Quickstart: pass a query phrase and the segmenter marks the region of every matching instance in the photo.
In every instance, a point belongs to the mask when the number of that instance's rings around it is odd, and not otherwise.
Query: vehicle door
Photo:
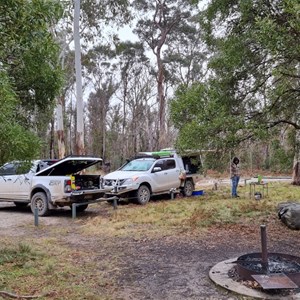
[[[30,172],[23,171],[19,162],[12,162],[4,165],[0,168],[0,198],[10,200],[24,200],[28,199],[28,195],[30,190]]]
[[[171,158],[167,158],[169,159],[161,159],[157,161],[153,167],[152,172],[152,178],[155,185],[155,189],[154,186],[152,188],[154,193],[155,192],[169,191],[171,188],[178,187],[180,182],[178,177],[179,175],[179,167],[177,173],[176,168],[176,164],[175,159]],[[160,170],[156,171],[157,168],[160,168]]]
[[[169,190],[173,188],[178,188],[180,185],[180,181],[179,176],[180,170],[178,166],[176,164],[176,160],[172,158],[169,158],[165,160],[164,165],[165,165],[164,170],[164,174],[167,179],[166,182],[166,190]]]

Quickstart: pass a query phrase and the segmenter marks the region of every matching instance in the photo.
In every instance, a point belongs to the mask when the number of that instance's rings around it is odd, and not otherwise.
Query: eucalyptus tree
[[[233,149],[242,142],[251,139],[267,139],[280,126],[289,126],[299,133],[299,111],[300,107],[299,96],[300,19],[299,14],[299,2],[287,0],[271,1],[249,1],[239,0],[234,2],[219,0],[213,0],[209,4],[203,16],[201,24],[207,33],[206,40],[214,56],[209,64],[212,76],[209,81],[204,84],[195,85],[188,89],[181,88],[177,93],[176,99],[173,103],[173,118],[180,131],[179,144],[185,147],[191,142],[196,146],[192,134],[198,136],[197,143],[199,147],[229,148]],[[294,175],[299,174],[299,140],[295,144],[295,154]],[[300,180],[294,176],[294,183],[299,184]],[[179,120],[181,115],[187,123]],[[211,137],[205,140],[205,136]]]
[[[92,154],[101,156],[105,161],[107,156],[106,149],[107,142],[106,139],[106,131],[107,133],[106,122],[107,114],[110,108],[110,104],[112,96],[115,92],[116,88],[115,84],[113,81],[112,77],[106,77],[106,79],[103,79],[96,91],[90,93],[87,104],[88,118],[88,138],[89,142],[87,148]]]
[[[192,14],[192,9],[197,7],[191,4],[191,1],[185,0],[157,0],[153,1],[139,0],[134,0],[133,5],[138,13],[137,16],[138,19],[135,31],[139,37],[152,51],[155,57],[156,61],[157,98],[157,101],[159,105],[159,129],[157,133],[159,140],[158,147],[165,147],[166,129],[166,107],[165,84],[165,67],[163,57],[164,48],[169,44],[169,37],[171,33],[175,34],[182,23],[184,23]]]
[[[71,99],[65,99],[65,96],[72,94],[68,91],[74,89],[75,80],[74,71],[74,64],[71,68],[67,63],[74,63],[74,60],[67,59],[71,53],[74,56],[75,52],[70,46],[74,41],[73,29],[76,29],[76,45],[79,53],[79,46],[83,56],[95,45],[99,43],[99,40],[103,40],[103,28],[108,24],[112,22],[117,22],[120,26],[129,20],[129,14],[127,8],[128,4],[127,0],[106,1],[92,0],[65,0],[63,2],[65,10],[64,18],[57,30],[57,36],[60,41],[61,49],[60,57],[62,66],[68,71],[66,82],[66,87],[63,94],[57,100],[57,112],[65,112],[65,101],[71,101]],[[85,96],[84,90],[85,82],[85,78],[82,78],[83,86],[81,89],[77,84],[78,89],[76,95],[80,94],[82,89],[83,96],[79,96],[77,104],[79,105],[77,112],[77,126],[80,126],[79,132],[75,138],[77,152],[85,152],[84,147],[84,125],[83,127]],[[57,133],[60,157],[64,152],[64,124],[58,123]],[[78,52],[77,59],[77,78],[81,73],[79,65],[79,61],[81,57]],[[65,120],[59,113],[56,120]],[[77,8],[76,21],[74,18],[75,7],[75,3]],[[74,20],[77,24],[74,28]]]
[[[136,65],[132,73],[132,77],[129,83],[129,87],[127,96],[126,111],[126,136],[124,140],[126,141],[125,148],[122,157],[125,158],[133,155],[140,151],[148,151],[155,150],[157,145],[156,134],[158,126],[157,119],[157,113],[155,97],[155,80],[151,74],[149,74],[149,69],[145,65],[142,69],[139,65]]]
[[[164,61],[166,73],[166,80],[175,90],[180,85],[189,86],[195,82],[203,82],[205,79],[207,71],[207,62],[209,55],[207,47],[204,41],[203,31],[199,25],[198,18],[195,16],[179,26],[176,32],[170,35],[167,49],[165,51]]]
[[[140,144],[139,142],[144,139],[151,140],[152,136],[149,138],[148,133],[154,131],[150,131],[144,127],[148,124],[147,108],[151,99],[153,99],[153,82],[149,83],[152,77],[149,74],[149,59],[145,56],[144,49],[141,44],[128,41],[122,43],[115,35],[113,44],[109,44],[105,46],[101,45],[97,46],[90,50],[84,58],[83,62],[90,81],[88,86],[94,90],[90,95],[88,102],[90,145],[94,145],[93,151],[101,150],[101,154],[104,159],[112,155],[111,147],[110,143],[117,145],[118,155],[123,162],[126,157],[133,155],[138,149]],[[116,137],[112,140],[104,138],[112,135],[106,131],[113,131],[115,126],[107,120],[107,115],[113,115],[112,110],[123,112],[119,118],[114,117],[111,119],[121,121],[121,127]]]
[[[129,41],[121,42],[119,40],[116,44],[117,65],[120,76],[120,85],[118,90],[117,97],[122,103],[123,113],[123,118],[121,135],[121,139],[129,141],[130,146],[123,143],[121,158],[123,158],[127,155],[133,155],[137,150],[137,140],[139,136],[136,131],[141,119],[145,122],[145,118],[140,114],[136,114],[137,110],[144,106],[150,96],[149,87],[147,83],[150,65],[149,62],[149,58],[146,56],[144,46],[139,42],[133,42]],[[138,97],[136,97],[136,93],[140,93]],[[131,151],[127,148],[132,147]]]
[[[106,116],[111,104],[112,97],[118,87],[120,79],[117,78],[116,73],[115,52],[108,43],[108,45],[99,44],[101,45],[96,45],[88,51],[86,55],[83,56],[83,63],[85,74],[85,79],[87,87],[91,90],[87,102],[88,125],[89,141],[89,147],[93,154],[101,155],[105,160],[106,156]]]
[[[58,46],[54,41],[50,28],[58,21],[62,14],[62,10],[59,1],[47,1],[41,0],[33,1],[17,0],[13,1],[5,0],[0,3],[0,71],[1,117],[0,121],[2,146],[0,160],[32,158],[37,155],[42,145],[38,138],[38,134],[41,138],[45,135],[53,107],[55,97],[58,93],[62,82],[62,74],[58,62]]]
[[[128,86],[126,97],[126,105],[125,109],[126,113],[124,125],[124,115],[122,98],[123,94],[123,83],[121,82],[108,111],[106,120],[107,130],[107,157],[109,157],[113,168],[118,168],[121,164],[125,162],[125,159],[133,156],[140,151],[150,151],[156,149],[157,142],[156,138],[157,122],[157,113],[155,97],[155,80],[151,74],[149,74],[149,69],[145,67],[141,67],[137,64],[133,70],[129,81],[127,82]],[[123,126],[125,126],[123,135]]]
[[[85,154],[84,139],[83,115],[83,111],[82,78],[81,57],[80,34],[80,6],[81,0],[74,0],[74,35],[75,57],[75,61],[76,83],[76,96],[77,112],[76,125],[77,123],[76,130],[76,152],[79,156]]]

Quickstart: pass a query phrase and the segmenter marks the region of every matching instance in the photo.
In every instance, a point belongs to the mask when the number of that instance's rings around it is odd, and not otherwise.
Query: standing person
[[[239,197],[237,194],[237,189],[240,178],[239,162],[239,158],[235,157],[234,157],[232,161],[231,166],[230,172],[232,184],[232,197],[234,198]]]

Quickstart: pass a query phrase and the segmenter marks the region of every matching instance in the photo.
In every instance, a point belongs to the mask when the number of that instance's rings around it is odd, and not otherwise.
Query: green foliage
[[[299,130],[300,124],[296,114],[300,109],[299,77],[300,31],[299,3],[290,0],[272,1],[253,1],[237,0],[233,1],[213,0],[209,4],[201,19],[201,24],[206,33],[206,42],[214,54],[209,62],[210,76],[205,83],[194,86],[184,91],[179,90],[171,104],[172,119],[180,134],[177,142],[179,147],[188,148],[190,143],[203,149],[208,148],[217,150],[234,148],[248,139],[256,139],[267,140],[278,133],[274,128],[285,124],[289,124]],[[194,110],[189,103],[195,104]],[[176,119],[181,116],[182,122]]]
[[[293,153],[293,148],[286,150],[280,144],[278,140],[273,140],[271,146],[272,146],[271,151],[273,152],[270,161],[271,171],[283,172],[287,172],[290,171],[293,165],[293,157],[294,151]]]
[[[99,29],[104,20],[105,23],[115,22],[119,26],[126,22],[131,18],[130,14],[128,10],[129,2],[128,0],[117,0],[113,1],[109,0],[104,0],[99,2],[98,0],[81,0],[81,11],[83,15],[82,22],[90,28],[90,29],[95,28]],[[68,0],[72,3],[73,1]]]
[[[0,162],[1,164],[9,160],[16,159],[32,158],[36,156],[38,152],[39,146],[39,142],[37,138],[31,131],[25,130],[19,122],[15,110],[18,103],[18,100],[10,84],[9,79],[7,75],[4,71],[0,72],[0,99],[2,99],[0,103],[1,114],[0,115],[0,137],[1,141],[0,152]]]
[[[40,147],[39,140],[34,133],[41,124],[47,125],[51,116],[55,97],[59,92],[62,82],[62,73],[58,61],[59,49],[51,33],[62,14],[61,4],[56,0],[49,1],[39,0],[32,1],[16,0],[12,1],[6,0],[0,2],[0,81],[1,109],[3,113],[0,118],[0,133],[2,141],[0,148],[0,162],[12,159],[32,158],[36,156]],[[48,118],[40,118],[44,114]]]
[[[51,1],[37,0],[32,2],[18,0],[16,1],[5,1],[1,3],[0,11],[5,12],[5,18],[1,18],[0,25],[4,30],[0,33],[0,37],[3,42],[0,47],[1,61],[8,74],[13,81],[13,86],[17,96],[19,97],[23,112],[21,116],[28,121],[28,117],[38,108],[42,110],[46,109],[54,99],[58,92],[61,85],[61,71],[58,62],[58,56],[59,50],[58,46],[54,41],[51,31],[55,23],[61,15],[62,11],[58,1]]]
[[[217,87],[210,88],[204,84],[194,84],[191,88],[178,90],[175,97],[171,103],[171,116],[175,125],[179,130],[179,135],[177,143],[177,148],[190,149],[209,149],[220,150],[234,147],[238,141],[236,133],[244,124],[244,120],[239,115],[233,115],[226,99],[226,95],[222,98]],[[240,133],[239,138],[242,139],[243,137]]]

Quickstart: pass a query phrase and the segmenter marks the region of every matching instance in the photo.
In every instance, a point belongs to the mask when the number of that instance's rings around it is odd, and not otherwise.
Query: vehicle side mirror
[[[152,173],[158,172],[162,170],[161,167],[154,167],[152,172],[154,172]]]

